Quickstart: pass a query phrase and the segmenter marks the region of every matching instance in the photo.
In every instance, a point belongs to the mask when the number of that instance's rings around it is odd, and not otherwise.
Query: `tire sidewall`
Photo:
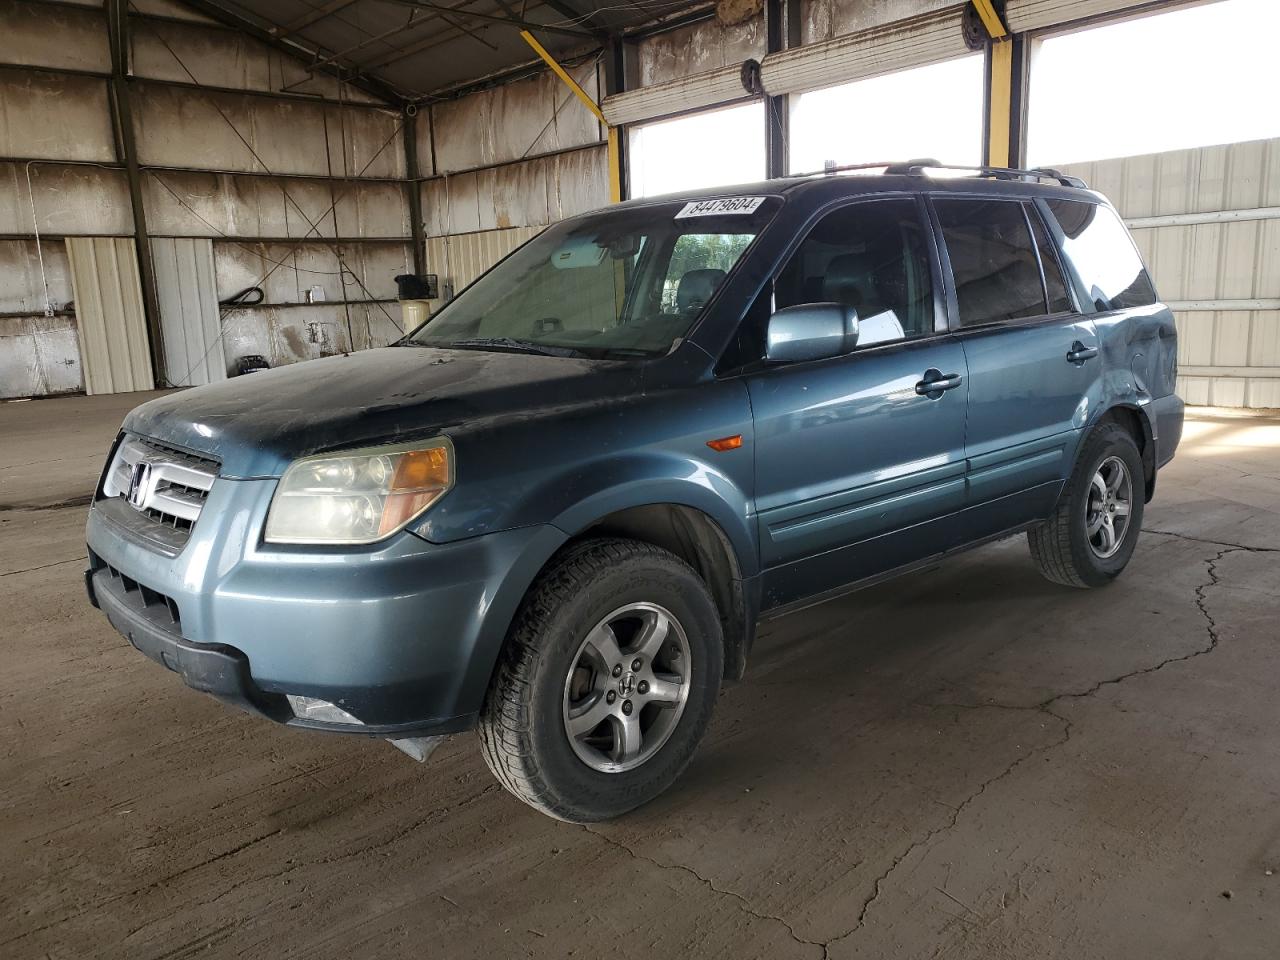
[[[720,686],[723,669],[723,642],[718,614],[706,588],[693,571],[677,559],[641,555],[611,566],[556,610],[548,620],[540,638],[541,655],[530,679],[528,737],[542,777],[567,811],[577,811],[582,819],[604,819],[630,810],[661,792],[674,781],[691,759],[708,722]],[[573,660],[589,631],[611,612],[632,602],[651,602],[666,608],[682,625],[690,647],[691,688],[678,724],[659,751],[635,769],[616,773],[596,772],[574,753],[563,722],[563,689]]]
[[[1070,510],[1071,535],[1070,540],[1072,557],[1077,572],[1088,585],[1096,586],[1111,582],[1128,564],[1135,549],[1143,518],[1145,494],[1145,474],[1140,452],[1129,433],[1121,427],[1109,424],[1093,434],[1086,443],[1072,484]],[[1092,479],[1102,462],[1112,456],[1119,457],[1129,470],[1132,494],[1129,521],[1119,550],[1109,558],[1099,558],[1091,548],[1087,531],[1087,507]]]

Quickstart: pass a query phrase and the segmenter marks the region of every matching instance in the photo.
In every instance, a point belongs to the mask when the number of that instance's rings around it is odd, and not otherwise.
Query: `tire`
[[[1044,523],[1027,532],[1030,551],[1042,574],[1051,581],[1062,585],[1083,588],[1103,586],[1119,575],[1131,558],[1140,532],[1144,507],[1145,477],[1141,455],[1131,434],[1118,423],[1108,422],[1098,426],[1085,441],[1076,464],[1053,515]],[[1097,485],[1100,477],[1107,488],[1108,481],[1127,471],[1129,513],[1120,531],[1121,514],[1111,513],[1112,540],[1107,542],[1104,523],[1097,527],[1097,521],[1111,504]],[[1119,512],[1123,502],[1117,492],[1114,507]]]
[[[723,674],[723,642],[719,614],[706,585],[687,563],[654,545],[623,539],[593,539],[573,545],[552,562],[532,586],[514,620],[481,714],[479,730],[484,758],[498,781],[517,798],[551,816],[575,824],[614,818],[644,804],[666,790],[688,764],[709,723]],[[598,728],[588,726],[602,710],[604,718]]]

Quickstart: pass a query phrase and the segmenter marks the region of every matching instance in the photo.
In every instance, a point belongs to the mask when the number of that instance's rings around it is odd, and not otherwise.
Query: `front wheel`
[[[1053,517],[1027,533],[1030,550],[1042,574],[1053,582],[1076,587],[1096,587],[1110,582],[1125,568],[1135,549],[1143,514],[1145,485],[1141,455],[1131,435],[1117,423],[1104,423],[1088,437]]]
[[[597,539],[576,544],[554,560],[530,590],[513,625],[480,720],[480,736],[487,765],[508,791],[541,811],[570,822],[592,822],[619,816],[664,792],[687,765],[708,724],[723,672],[723,643],[718,613],[704,581],[681,559],[651,544],[619,539]]]

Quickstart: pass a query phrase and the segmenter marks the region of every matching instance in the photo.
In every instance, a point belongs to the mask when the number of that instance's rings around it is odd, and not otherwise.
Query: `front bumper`
[[[86,577],[91,597],[121,634],[147,656],[178,673],[188,685],[270,719],[292,725],[354,734],[411,736],[453,732],[473,725],[511,618],[537,571],[566,538],[555,527],[535,526],[444,544],[434,544],[406,532],[367,547],[323,548],[267,545],[259,539],[275,480],[216,481],[187,543],[173,556],[135,536],[119,511],[132,510],[122,501],[99,501],[90,509],[87,527],[90,567]],[[286,693],[334,703],[361,721],[360,725],[327,723],[293,716]]]

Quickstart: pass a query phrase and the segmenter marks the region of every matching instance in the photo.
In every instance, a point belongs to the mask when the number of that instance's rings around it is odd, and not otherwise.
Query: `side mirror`
[[[847,354],[856,346],[859,333],[859,320],[856,310],[845,304],[830,302],[793,305],[774,312],[768,322],[766,345],[766,360],[773,362],[790,362],[822,359]]]

